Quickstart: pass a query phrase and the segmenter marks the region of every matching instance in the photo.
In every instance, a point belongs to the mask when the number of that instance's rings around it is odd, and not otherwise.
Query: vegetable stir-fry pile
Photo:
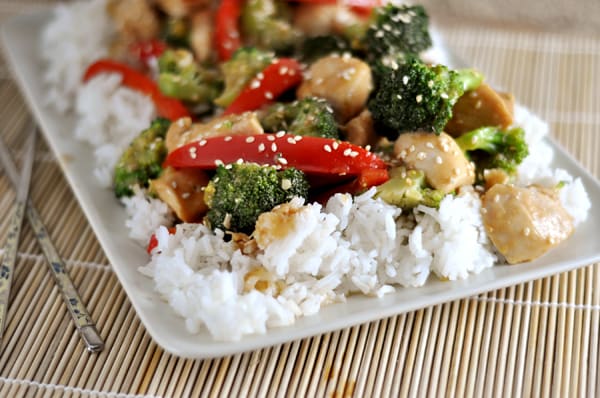
[[[436,208],[445,195],[454,195],[461,187],[473,185],[483,194],[497,184],[510,185],[528,151],[523,130],[513,125],[513,96],[496,90],[484,82],[484,75],[474,70],[453,70],[449,66],[432,64],[422,56],[431,45],[428,15],[422,6],[386,5],[378,1],[282,0],[225,0],[214,3],[208,0],[110,1],[109,11],[119,31],[111,59],[102,59],[89,67],[85,80],[106,72],[122,74],[122,84],[151,97],[160,117],[129,146],[115,170],[114,186],[117,197],[131,195],[136,184],[167,203],[182,222],[203,222],[227,232],[252,234],[257,217],[296,196],[321,201],[338,192],[358,194],[376,185],[377,197],[406,211],[421,205]],[[511,260],[509,244],[498,248]],[[502,205],[492,199],[493,210]],[[487,230],[494,241],[493,228]]]

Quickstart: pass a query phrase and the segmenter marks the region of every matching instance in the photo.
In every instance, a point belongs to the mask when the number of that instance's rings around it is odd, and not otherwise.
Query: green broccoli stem
[[[473,69],[462,69],[456,70],[457,75],[456,77],[458,81],[462,85],[464,92],[476,89],[480,86],[484,79],[483,74]]]
[[[494,153],[498,151],[498,143],[503,139],[504,135],[503,131],[497,127],[488,126],[479,128],[463,134],[455,139],[456,142],[464,153],[475,150],[482,150],[490,153]]]

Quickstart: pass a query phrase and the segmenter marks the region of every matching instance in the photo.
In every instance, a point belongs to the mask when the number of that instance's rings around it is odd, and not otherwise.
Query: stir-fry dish
[[[154,280],[156,290],[184,320],[191,333],[207,329],[216,339],[235,340],[252,333],[263,333],[270,327],[288,325],[352,294],[381,296],[403,286],[420,287],[430,278],[453,281],[498,264],[516,264],[537,259],[569,238],[578,224],[585,221],[590,204],[581,181],[550,166],[553,151],[543,139],[548,126],[515,102],[513,95],[490,84],[480,70],[451,68],[439,58],[440,48],[433,43],[427,11],[420,5],[387,4],[376,0],[153,0],[97,0],[60,6],[44,30],[42,55],[47,63],[50,102],[59,110],[73,112],[77,117],[76,137],[95,146],[96,177],[125,205],[129,217],[122,226],[148,250],[148,264],[140,271]]]

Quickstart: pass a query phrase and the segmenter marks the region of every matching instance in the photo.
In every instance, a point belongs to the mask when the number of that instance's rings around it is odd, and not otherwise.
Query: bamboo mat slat
[[[87,353],[80,342],[29,226],[25,227],[12,291],[3,351],[0,356],[0,397],[211,397],[226,396],[303,397],[458,396],[593,397],[600,393],[600,267],[596,264],[554,276],[310,338],[235,356],[208,360],[188,360],[169,355],[152,341],[138,318],[62,174],[59,165],[42,139],[37,148],[32,196],[57,247],[108,345],[98,356]],[[553,137],[596,176],[600,176],[600,98],[600,39],[592,36],[563,35],[520,29],[482,29],[476,25],[440,25],[448,44],[462,57],[484,72],[493,83],[514,93],[517,99],[550,123]],[[27,109],[0,56],[0,132],[20,161],[23,140],[20,134],[28,118]],[[5,239],[14,193],[5,177],[0,179],[0,243]],[[53,1],[0,1],[0,22],[17,12],[42,6]]]

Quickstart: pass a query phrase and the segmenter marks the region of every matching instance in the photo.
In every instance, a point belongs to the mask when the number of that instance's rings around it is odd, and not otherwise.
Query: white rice
[[[295,199],[289,204],[297,210],[286,222],[290,232],[280,237],[275,237],[255,255],[244,255],[233,243],[224,241],[222,232],[213,233],[203,225],[191,224],[179,225],[175,234],[170,235],[163,226],[157,232],[158,245],[149,264],[142,269],[143,273],[153,278],[158,291],[185,320],[189,332],[197,332],[203,324],[216,339],[237,340],[247,333],[263,333],[268,327],[290,325],[296,318],[317,313],[323,305],[344,300],[349,293],[357,293],[378,296],[394,291],[392,284],[407,286],[423,286],[431,272],[450,280],[462,279],[493,265],[496,258],[482,228],[479,197],[470,188],[455,197],[447,196],[438,210],[424,207],[415,210],[415,215],[401,216],[399,209],[373,197],[373,189],[357,197],[339,194],[330,199],[324,209],[317,203],[304,205],[302,199]],[[262,291],[245,288],[244,279],[256,267],[264,267],[267,279],[284,283],[280,291],[273,289]],[[238,321],[243,327],[235,327]]]
[[[107,187],[111,186],[114,168],[123,151],[140,132],[149,126],[152,120],[156,115],[154,106],[151,99],[135,91],[120,85],[121,76],[117,74],[103,74],[95,77],[78,89],[75,108],[77,119],[75,130],[75,137],[94,146],[95,165],[94,174],[101,185]]]
[[[444,198],[438,210],[421,206],[405,214],[398,208],[373,197],[374,189],[356,197],[339,194],[332,197],[324,207],[316,203],[306,204],[298,198],[288,204],[296,210],[288,221],[288,234],[274,238],[253,254],[243,254],[234,243],[225,241],[223,231],[214,232],[200,224],[180,224],[173,235],[166,229],[175,219],[166,204],[137,188],[133,197],[123,199],[128,217],[125,223],[132,238],[144,246],[153,232],[158,242],[149,263],[139,270],[153,280],[157,291],[182,318],[191,334],[205,328],[218,340],[239,340],[246,334],[265,333],[268,328],[290,325],[299,317],[315,314],[324,305],[345,300],[349,294],[356,293],[379,297],[392,291],[399,286],[423,286],[431,276],[451,280],[462,279],[500,262],[482,227],[479,197],[472,188],[465,188],[457,195]],[[121,86],[119,75],[101,75],[82,85],[81,77],[88,64],[106,54],[113,29],[105,11],[105,0],[94,0],[58,6],[52,21],[45,27],[42,38],[42,56],[48,65],[45,78],[49,86],[48,102],[60,111],[74,110],[77,117],[75,137],[95,147],[95,174],[100,184],[110,187],[115,163],[126,146],[156,115],[150,99]],[[553,150],[543,139],[548,133],[548,125],[518,104],[515,110],[515,124],[525,128],[530,154],[519,168],[518,185],[538,184],[549,187],[564,184],[560,192],[561,202],[574,219],[576,225],[585,220],[591,205],[581,180],[560,169],[551,170]],[[425,55],[434,61],[445,63],[446,52],[433,50]]]
[[[47,66],[43,77],[48,84],[47,104],[60,112],[71,110],[84,73],[89,64],[108,54],[108,48],[114,33],[114,29],[109,17],[106,12],[106,0],[93,0],[75,2],[68,4],[59,4],[54,8],[52,20],[43,28],[40,44],[40,53]]]
[[[120,199],[124,205],[128,216],[125,225],[129,232],[129,237],[144,246],[148,243],[149,238],[160,226],[171,226],[175,220],[175,216],[167,204],[160,200],[149,196],[146,191],[137,186],[134,189],[134,195],[130,197],[124,197]]]

